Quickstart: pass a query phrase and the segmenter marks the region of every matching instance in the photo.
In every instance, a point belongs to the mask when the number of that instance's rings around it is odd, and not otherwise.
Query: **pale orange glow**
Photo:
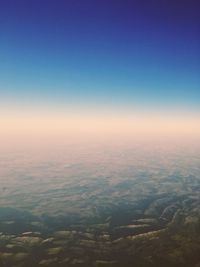
[[[95,111],[87,112],[82,112],[78,111],[74,112],[67,110],[60,111],[28,110],[2,111],[0,115],[0,137],[10,137],[8,136],[19,137],[28,136],[30,137],[39,136],[47,138],[53,136],[57,138],[60,136],[85,136],[90,135],[98,137],[99,136],[138,136],[169,135],[178,136],[191,135],[196,137],[200,136],[200,114],[163,114],[135,112],[130,113],[110,112],[99,112]]]

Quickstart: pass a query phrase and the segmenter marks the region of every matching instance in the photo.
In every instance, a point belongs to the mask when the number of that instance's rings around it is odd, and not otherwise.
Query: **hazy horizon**
[[[200,74],[200,0],[16,0],[0,1],[0,267],[200,267]]]

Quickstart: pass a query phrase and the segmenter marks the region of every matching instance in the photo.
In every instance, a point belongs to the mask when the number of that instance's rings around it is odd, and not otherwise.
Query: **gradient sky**
[[[180,107],[187,110],[200,110],[200,33],[200,4],[198,0],[97,0],[93,1],[83,0],[42,0],[17,0],[1,0],[0,5],[0,92],[1,104],[16,102],[24,104],[50,103],[54,106],[58,105],[69,106],[78,105],[98,107],[102,105],[120,107],[158,108],[163,107],[167,109]]]
[[[196,136],[200,136],[200,16],[200,5],[198,0],[94,0],[17,0],[0,1],[0,135],[0,141],[4,144],[32,139],[45,140],[62,140],[76,136],[81,139],[86,138],[126,136],[144,137],[163,136]]]

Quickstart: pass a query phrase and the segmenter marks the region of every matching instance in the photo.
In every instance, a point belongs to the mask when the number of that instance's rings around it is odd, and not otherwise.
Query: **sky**
[[[175,113],[182,117],[184,113],[191,114],[194,125],[198,124],[200,116],[200,19],[200,4],[198,0],[92,0],[59,0],[55,1],[49,0],[0,0],[0,95],[1,117],[8,122],[15,120],[13,114],[20,119],[29,112],[39,118],[43,112],[44,117],[53,117],[51,113],[57,114],[57,118],[64,116],[66,112],[80,117],[83,113],[87,117],[97,115],[96,120],[108,113],[115,120],[121,116],[128,116],[140,113],[147,118],[149,113],[160,118],[162,112],[171,116]],[[91,118],[89,125],[93,123]]]

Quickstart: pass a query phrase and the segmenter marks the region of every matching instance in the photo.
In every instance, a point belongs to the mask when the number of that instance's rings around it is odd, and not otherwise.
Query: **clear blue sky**
[[[25,102],[30,100],[67,105],[71,103],[79,103],[85,105],[92,103],[105,103],[109,105],[123,105],[147,107],[156,106],[181,106],[200,109],[200,0],[93,0],[89,1],[85,0],[0,0],[0,97],[2,102],[4,98]]]

